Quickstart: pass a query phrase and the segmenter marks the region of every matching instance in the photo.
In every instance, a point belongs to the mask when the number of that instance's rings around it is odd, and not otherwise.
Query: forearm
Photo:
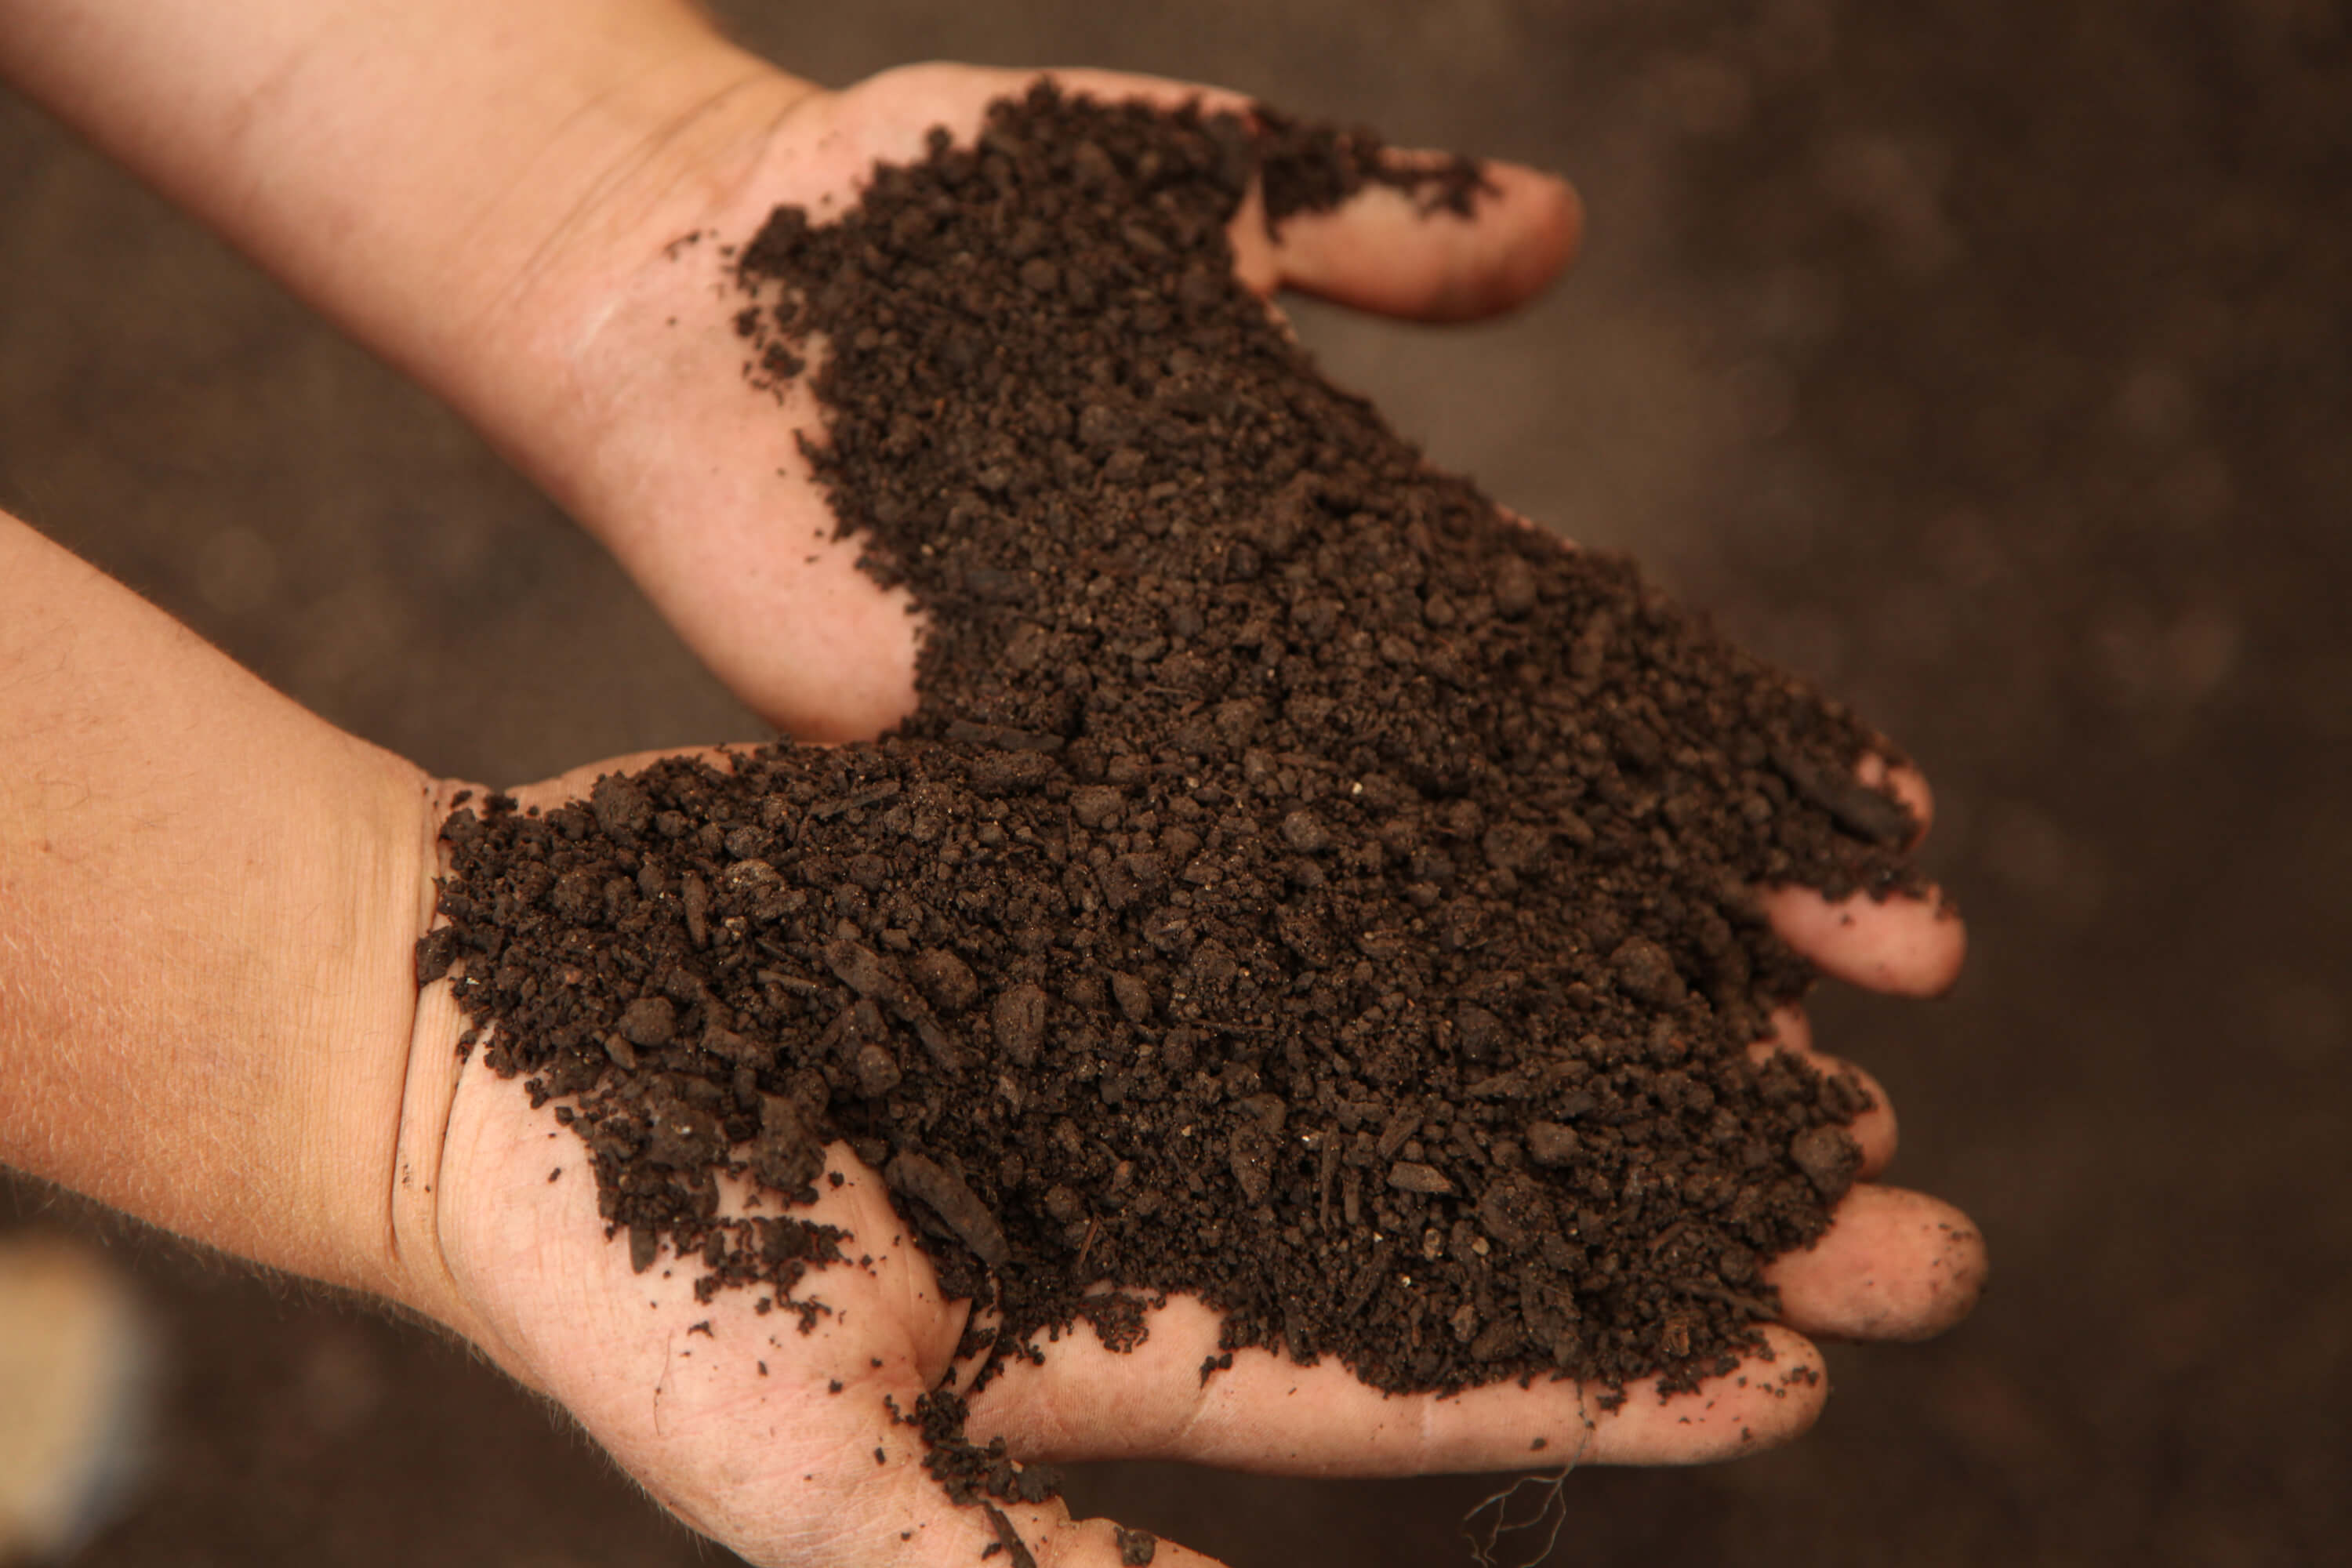
[[[499,440],[529,447],[551,340],[582,326],[539,304],[590,297],[595,281],[579,275],[614,265],[614,235],[657,233],[667,214],[688,223],[777,114],[808,89],[723,41],[688,0],[0,0],[0,72],[170,197],[226,237],[363,342],[487,424]]]
[[[299,1274],[404,1296],[388,1209],[415,1002],[411,950],[429,898],[427,782],[415,770],[334,730],[264,687],[178,624],[5,514],[0,514],[0,1162],[60,1183],[191,1237]]]

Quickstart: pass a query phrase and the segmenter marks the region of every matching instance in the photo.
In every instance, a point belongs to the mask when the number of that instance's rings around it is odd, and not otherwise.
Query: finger
[[[1863,891],[1832,901],[1809,888],[1781,887],[1766,890],[1759,900],[1771,926],[1781,940],[1832,976],[1871,990],[1908,996],[1934,996],[1948,991],[1957,979],[1966,954],[1966,926],[1933,887],[1923,896],[1898,895],[1880,900]]]
[[[1856,775],[1864,785],[1890,793],[1909,810],[1916,826],[1905,847],[1915,847],[1924,838],[1935,816],[1932,789],[1923,773],[1906,764],[1894,764],[1878,753],[1866,753],[1857,764]]]
[[[1148,1338],[1132,1351],[1112,1353],[1088,1334],[1065,1335],[1041,1362],[1009,1362],[971,1404],[971,1431],[1003,1436],[1016,1457],[1063,1460],[1152,1458],[1283,1474],[1391,1476],[1579,1464],[1697,1463],[1790,1438],[1811,1423],[1822,1397],[1817,1353],[1795,1334],[1767,1326],[1771,1361],[1753,1360],[1691,1392],[1662,1398],[1654,1379],[1627,1387],[1619,1400],[1605,1389],[1563,1381],[1505,1382],[1449,1395],[1381,1394],[1331,1358],[1306,1367],[1265,1349],[1234,1352],[1232,1367],[1202,1377],[1203,1362],[1217,1356],[1220,1316],[1194,1298],[1175,1298],[1150,1316]]]
[[[1859,892],[1833,900],[1809,888],[1789,885],[1763,889],[1759,899],[1773,928],[1784,942],[1833,977],[1875,991],[1916,997],[1941,994],[1955,983],[1966,955],[1966,927],[1937,889],[1880,899]],[[1881,753],[1867,752],[1855,763],[1854,777],[1864,788],[1892,795],[1906,807],[1913,821],[1904,848],[1915,847],[1924,837],[1933,817],[1933,796],[1925,776],[1906,764],[1895,764]]]
[[[1766,1278],[1780,1290],[1784,1322],[1804,1333],[1846,1339],[1913,1341],[1937,1335],[1965,1317],[1981,1292],[1989,1265],[1980,1233],[1960,1212],[1939,1200],[1904,1189],[1865,1184],[1854,1186],[1838,1206],[1830,1229],[1809,1249],[1781,1255],[1767,1267]]]
[[[1780,1047],[1795,1052],[1809,1053],[1813,1050],[1813,1035],[1809,1016],[1800,1005],[1787,1004],[1773,1009],[1768,1017],[1769,1031],[1762,1044]]]
[[[1556,176],[1516,164],[1486,163],[1469,215],[1428,211],[1413,192],[1370,184],[1329,212],[1293,214],[1268,234],[1260,194],[1255,192],[1233,227],[1237,269],[1244,281],[1264,294],[1284,286],[1378,313],[1429,321],[1462,321],[1493,315],[1523,303],[1553,279],[1572,258],[1581,240],[1584,213],[1573,187]],[[1447,161],[1433,153],[1395,153],[1400,160],[1426,164]]]
[[[1783,1050],[1801,1060],[1825,1077],[1846,1076],[1853,1079],[1872,1100],[1869,1108],[1858,1113],[1846,1129],[1862,1151],[1856,1175],[1864,1179],[1880,1173],[1892,1163],[1898,1146],[1898,1124],[1884,1087],[1868,1072],[1842,1058],[1815,1051],[1781,1037],[1760,1041],[1749,1047],[1750,1058],[1759,1063]]]
[[[1558,177],[1511,163],[1485,163],[1486,186],[1475,193],[1470,216],[1424,212],[1411,193],[1371,184],[1329,213],[1293,215],[1269,235],[1261,192],[1255,187],[1229,228],[1239,277],[1262,295],[1287,286],[1360,309],[1435,321],[1487,316],[1525,302],[1571,259],[1581,238],[1583,214],[1573,188]],[[1205,112],[1252,116],[1256,106],[1243,94],[1167,79],[1097,70],[1056,68],[1047,73],[1066,92],[1108,100],[1138,100],[1173,109],[1196,102]],[[1025,87],[1034,73],[965,72],[950,85],[929,81],[924,68],[908,68],[904,78],[933,92],[951,86],[957,108],[969,99],[973,118],[984,100]],[[1402,163],[1427,165],[1450,162],[1446,155],[1391,150],[1387,155]]]
[[[544,781],[517,787],[509,793],[520,810],[546,809],[572,801],[589,798],[598,779],[609,776],[628,776],[641,773],[661,761],[673,759],[702,763],[721,772],[731,773],[741,748],[706,746],[649,751],[628,753],[572,768]]]

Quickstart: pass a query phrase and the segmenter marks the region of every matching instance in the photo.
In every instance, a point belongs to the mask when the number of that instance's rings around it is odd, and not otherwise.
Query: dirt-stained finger
[[[1867,1071],[1843,1058],[1811,1049],[1810,1045],[1791,1042],[1783,1037],[1759,1041],[1749,1047],[1750,1058],[1760,1062],[1777,1052],[1788,1052],[1825,1076],[1847,1075],[1853,1078],[1872,1100],[1869,1108],[1858,1113],[1846,1129],[1861,1149],[1862,1160],[1856,1174],[1866,1179],[1882,1172],[1891,1163],[1898,1148],[1898,1126],[1895,1114],[1883,1086]]]
[[[1498,1384],[1448,1395],[1381,1394],[1331,1358],[1306,1367],[1264,1349],[1233,1352],[1231,1367],[1203,1373],[1204,1363],[1218,1359],[1219,1316],[1193,1298],[1176,1298],[1150,1316],[1149,1338],[1132,1351],[1113,1353],[1087,1333],[1065,1336],[1040,1363],[1013,1362],[972,1402],[970,1429],[976,1437],[1001,1434],[1015,1456],[1060,1460],[1151,1458],[1275,1473],[1332,1476],[1407,1475],[1589,1464],[1696,1463],[1729,1457],[1793,1436],[1814,1419],[1822,1396],[1817,1353],[1800,1338],[1776,1327],[1766,1330],[1772,1360],[1755,1359],[1692,1392],[1662,1398],[1654,1379],[1615,1392],[1566,1381]]]
[[[1268,235],[1260,204],[1254,196],[1233,227],[1237,268],[1244,281],[1263,293],[1286,287],[1378,313],[1432,321],[1474,320],[1515,308],[1538,292],[1571,260],[1580,242],[1584,213],[1574,188],[1554,175],[1514,164],[1488,163],[1468,215],[1429,214],[1414,193],[1386,186],[1370,186],[1331,211],[1294,215]],[[1396,154],[1428,161],[1433,154]]]
[[[1809,888],[1780,887],[1765,890],[1759,899],[1777,935],[1832,976],[1875,992],[1918,997],[1940,995],[1956,983],[1967,953],[1966,926],[1933,888],[1923,896],[1898,895],[1880,900],[1863,891],[1832,901]]]
[[[1937,1199],[1907,1190],[1865,1184],[1853,1188],[1835,1212],[1831,1227],[1810,1249],[1780,1255],[1767,1267],[1766,1277],[1781,1290],[1784,1321],[1805,1333],[1843,1339],[1914,1341],[1940,1334],[1966,1316],[1981,1292],[1989,1267],[1981,1234],[1962,1213]]]

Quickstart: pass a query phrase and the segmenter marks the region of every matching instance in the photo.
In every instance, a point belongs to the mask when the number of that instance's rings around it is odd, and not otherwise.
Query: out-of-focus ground
[[[1549,299],[1506,323],[1437,331],[1299,312],[1331,371],[1508,502],[1589,542],[1630,548],[1742,637],[1851,697],[1917,754],[1940,790],[1933,866],[1964,897],[1976,952],[1959,993],[1932,1006],[1823,998],[1822,1040],[1878,1073],[1903,1112],[1901,1180],[1949,1195],[1983,1223],[1997,1274],[1975,1318],[1927,1347],[1832,1351],[1837,1394],[1817,1431],[1790,1449],[1717,1469],[1573,1476],[1559,1563],[1673,1564],[2317,1563],[2352,1535],[2352,23],[2320,0],[1915,0],[1915,4],[1276,0],[1160,6],[871,0],[852,6],[732,0],[719,8],[756,47],[831,82],[914,58],[1111,65],[1224,81],[1305,111],[1373,121],[1396,138],[1555,164],[1580,178],[1592,214],[1588,259]],[[0,501],[162,602],[331,720],[444,771],[515,781],[614,752],[758,733],[599,554],[457,424],[17,101],[0,96]],[[74,1559],[80,1565],[478,1563],[559,1568],[712,1562],[535,1403],[431,1335],[213,1265],[18,1187],[0,1222],[93,1236],[130,1270],[163,1336],[165,1409],[143,1500]],[[1455,1521],[1490,1482],[1302,1483],[1141,1468],[1084,1472],[1076,1498],[1246,1564],[1462,1563]]]

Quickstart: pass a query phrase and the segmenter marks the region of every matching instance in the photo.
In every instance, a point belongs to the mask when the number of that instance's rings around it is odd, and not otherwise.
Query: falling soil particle
[[[1362,402],[1329,386],[1259,301],[1234,282],[1226,227],[1257,172],[1285,217],[1378,182],[1405,187],[1443,225],[1475,211],[1476,166],[1400,172],[1368,136],[1074,99],[1043,89],[994,108],[977,143],[876,172],[860,205],[822,226],[781,208],[734,259],[757,374],[808,376],[826,420],[808,456],[874,578],[908,586],[926,615],[916,715],[873,745],[767,748],[720,768],[671,760],[541,816],[499,796],[448,818],[442,930],[419,945],[419,975],[448,971],[495,1072],[520,1076],[589,1148],[604,1216],[643,1270],[664,1246],[700,1264],[699,1293],[755,1282],[812,1321],[792,1291],[808,1269],[842,1265],[845,1232],[793,1218],[835,1141],[879,1173],[948,1292],[995,1306],[997,1360],[1085,1319],[1115,1349],[1141,1342],[1150,1303],[1187,1291],[1224,1315],[1217,1369],[1247,1346],[1339,1362],[1383,1391],[1447,1390],[1532,1374],[1688,1388],[1759,1347],[1769,1258],[1813,1241],[1853,1176],[1858,1087],[1748,1047],[1812,973],[1763,923],[1752,889],[1795,882],[1834,895],[1911,887],[1904,806],[1850,780],[1878,738],[1838,706],[1726,644],[1616,559],[1517,526],[1466,481],[1433,471]],[[1036,1500],[1051,1482],[961,1438],[962,1399],[943,1389],[922,1404],[928,1465],[955,1498]],[[716,1176],[737,1171],[783,1200],[782,1217],[718,1218]],[[1149,1563],[1150,1539],[1121,1537],[1124,1562]],[[992,1505],[1003,1551],[1028,1554]]]

